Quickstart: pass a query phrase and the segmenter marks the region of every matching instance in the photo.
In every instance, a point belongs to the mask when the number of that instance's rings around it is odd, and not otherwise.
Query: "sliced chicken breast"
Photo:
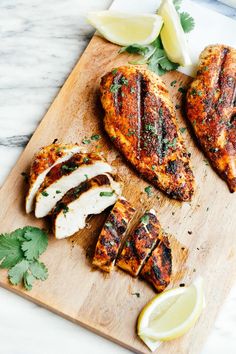
[[[84,182],[77,187],[70,190],[63,197],[56,205],[52,212],[52,221],[55,237],[58,239],[69,237],[86,226],[86,219],[88,215],[101,213],[104,210],[115,203],[121,194],[121,183],[114,180],[114,178],[109,174],[102,174]]]
[[[29,189],[26,198],[26,213],[30,213],[34,207],[35,197],[40,186],[44,179],[46,175],[50,170],[51,168],[57,164],[70,159],[72,155],[80,151],[82,149],[76,144],[51,144],[51,145],[41,148],[39,152],[35,154],[31,167],[30,171],[29,180]]]
[[[144,263],[157,243],[161,233],[161,227],[153,209],[143,215],[140,222],[135,230],[127,239],[124,247],[116,263],[117,266],[131,274],[133,276],[137,276],[139,273]]]
[[[86,180],[107,172],[108,173],[112,171],[112,167],[97,154],[93,153],[78,153],[73,155],[70,159],[55,166],[49,171],[40,187],[36,197],[35,216],[38,218],[44,217],[49,214],[56,204],[65,194],[69,190],[77,186]]]
[[[170,280],[172,269],[172,258],[170,245],[167,236],[163,235],[154,250],[153,250],[151,255],[143,267],[140,274],[142,278],[151,283],[157,292],[163,292],[170,282]]]
[[[110,272],[113,268],[119,249],[121,245],[129,224],[134,214],[135,210],[131,205],[125,198],[121,197],[117,201],[107,219],[101,232],[96,246],[95,253],[93,260],[93,265],[98,266],[102,271]]]

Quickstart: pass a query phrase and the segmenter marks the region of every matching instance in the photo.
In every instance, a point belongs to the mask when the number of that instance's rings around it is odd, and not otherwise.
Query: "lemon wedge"
[[[152,351],[156,349],[162,341],[168,341],[179,337],[186,333],[195,323],[198,319],[204,307],[205,303],[203,284],[203,279],[199,277],[188,287],[182,287],[176,288],[166,291],[155,297],[144,307],[139,316],[137,326],[138,334],[140,337]]]
[[[160,34],[163,45],[168,57],[170,60],[183,66],[188,66],[192,64],[188,48],[186,37],[181,24],[179,16],[172,1],[173,0],[163,0],[161,5],[157,13],[163,18],[164,24]]]
[[[134,44],[144,45],[149,44],[155,40],[159,34],[163,24],[163,20],[159,15],[149,14],[134,15],[125,13],[121,13],[114,11],[106,11],[92,12],[88,14],[88,20],[99,32],[103,36],[108,40],[113,43],[123,46],[127,46],[136,43]]]

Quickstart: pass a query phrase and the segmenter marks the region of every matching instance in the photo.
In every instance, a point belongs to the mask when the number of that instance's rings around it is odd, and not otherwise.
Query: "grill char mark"
[[[122,86],[120,81],[122,77],[122,73],[116,73],[118,74],[114,76],[113,81],[113,85],[117,85],[117,89],[113,94],[114,104],[116,112],[117,116],[118,115],[121,113],[122,105]]]
[[[141,272],[141,277],[148,281],[154,287],[157,292],[161,292],[167,287],[170,282],[170,279],[172,271],[172,259],[171,250],[168,239],[166,235],[161,238],[159,242],[152,252],[149,258],[145,264]]]
[[[147,93],[147,85],[145,81],[142,73],[139,73],[137,77],[137,113],[138,125],[137,130],[138,128],[137,135],[138,144],[137,158],[140,159],[141,157],[143,147],[143,142],[142,138],[144,129],[143,120],[144,122],[145,108],[145,100]]]
[[[148,219],[147,225],[140,221],[133,233],[130,234],[122,251],[117,260],[117,265],[122,269],[128,272],[133,276],[137,276],[139,273],[145,261],[158,241],[158,237],[160,236],[161,230],[159,222],[154,214],[148,212],[144,214]]]

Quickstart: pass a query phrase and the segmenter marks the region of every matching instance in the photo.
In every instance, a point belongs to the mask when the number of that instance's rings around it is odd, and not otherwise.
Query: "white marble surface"
[[[2,184],[7,175],[19,156],[28,140],[84,49],[92,33],[91,27],[86,24],[84,17],[87,11],[98,9],[104,9],[109,6],[111,0],[0,0],[0,167],[0,183]],[[128,353],[128,351],[23,299],[5,290],[0,289],[0,354],[62,354],[66,352],[70,354],[105,353]],[[236,286],[231,292],[218,317],[213,330],[201,354],[236,354]],[[196,2],[236,19],[236,10],[211,0],[200,0]]]

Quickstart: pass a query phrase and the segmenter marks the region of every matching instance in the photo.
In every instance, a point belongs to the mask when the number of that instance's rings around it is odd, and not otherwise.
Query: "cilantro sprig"
[[[179,67],[179,64],[173,62],[168,58],[163,46],[160,35],[159,35],[156,40],[149,45],[144,46],[142,45],[134,44],[121,48],[120,53],[127,52],[131,54],[140,54],[143,58],[137,61],[130,62],[132,64],[147,64],[148,68],[152,71],[161,76],[167,72],[175,70]],[[195,25],[194,20],[189,13],[185,12],[180,12],[180,9],[182,0],[173,0],[174,5],[180,18],[180,22],[183,29],[185,33],[192,31]]]
[[[35,280],[46,280],[48,276],[48,271],[45,265],[38,260],[40,256],[46,249],[48,245],[48,236],[44,231],[36,227],[27,226],[21,229],[18,229],[9,234],[0,234],[0,268],[8,269],[8,277],[11,284],[16,285],[23,283],[26,290],[31,290]]]

